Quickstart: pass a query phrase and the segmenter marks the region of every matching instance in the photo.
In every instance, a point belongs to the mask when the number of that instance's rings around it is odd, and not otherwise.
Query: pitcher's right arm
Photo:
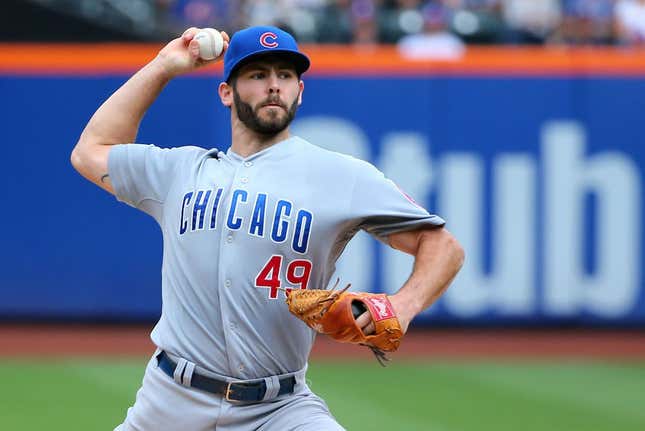
[[[216,59],[207,61],[199,58],[199,44],[193,39],[199,28],[189,28],[182,36],[171,41],[160,51],[156,58],[142,68],[104,102],[88,122],[71,154],[71,164],[84,177],[110,193],[115,194],[108,173],[108,157],[112,145],[131,143],[135,141],[140,123],[145,113],[169,81],[176,76],[189,72],[197,68],[220,59],[228,47],[229,36],[223,31],[224,47],[221,55]]]

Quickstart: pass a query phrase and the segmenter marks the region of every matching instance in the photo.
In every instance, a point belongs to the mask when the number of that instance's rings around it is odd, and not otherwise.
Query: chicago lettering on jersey
[[[183,235],[187,232],[216,229],[218,217],[224,217],[223,224],[230,230],[245,230],[249,235],[261,238],[268,238],[277,243],[282,243],[290,239],[290,244],[293,251],[303,254],[307,252],[313,221],[313,213],[305,209],[296,209],[291,201],[284,199],[278,199],[274,205],[268,206],[269,196],[265,193],[258,193],[254,196],[250,196],[248,191],[240,189],[234,189],[227,200],[228,206],[222,204],[223,187],[215,190],[198,190],[185,193],[181,203],[179,230],[179,234]]]

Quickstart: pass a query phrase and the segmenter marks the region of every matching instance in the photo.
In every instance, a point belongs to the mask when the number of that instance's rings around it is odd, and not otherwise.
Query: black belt
[[[215,394],[224,396],[226,400],[231,401],[256,402],[262,401],[267,391],[267,386],[264,379],[257,380],[246,382],[227,382],[193,372],[190,386],[205,391]],[[174,380],[174,374],[177,364],[163,351],[157,355],[158,367]],[[296,382],[295,376],[281,378],[279,381],[280,387],[277,396],[287,394],[293,393]]]

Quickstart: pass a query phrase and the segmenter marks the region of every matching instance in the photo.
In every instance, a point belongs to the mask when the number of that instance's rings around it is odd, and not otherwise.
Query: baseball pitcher
[[[71,156],[73,166],[86,178],[122,201],[154,217],[163,234],[162,314],[150,336],[157,348],[149,362],[135,402],[116,431],[149,431],[342,430],[322,399],[309,390],[305,378],[308,358],[316,333],[321,332],[340,341],[366,345],[383,361],[385,352],[396,350],[412,319],[441,296],[462,265],[464,253],[441,219],[417,205],[370,163],[318,147],[290,133],[289,126],[303,100],[303,77],[311,62],[300,50],[290,34],[273,27],[250,27],[229,36],[222,32],[224,52],[213,60],[200,59],[195,27],[166,45],[156,56],[104,102],[87,124]],[[162,148],[134,143],[141,119],[169,80],[224,57],[224,77],[217,90],[221,103],[230,109],[232,142],[209,150],[196,147]],[[400,251],[416,256],[412,275],[396,294],[390,296],[348,292],[343,284],[328,290],[336,261],[349,241],[360,228]]]

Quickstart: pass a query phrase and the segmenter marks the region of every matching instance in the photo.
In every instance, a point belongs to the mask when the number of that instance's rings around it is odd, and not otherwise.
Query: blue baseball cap
[[[276,27],[270,26],[255,26],[236,32],[231,39],[227,50],[224,56],[224,81],[228,81],[233,71],[237,68],[242,66],[246,62],[257,56],[275,54],[283,56],[293,63],[298,74],[305,72],[310,67],[310,61],[308,57],[299,51],[297,44],[292,35]]]

